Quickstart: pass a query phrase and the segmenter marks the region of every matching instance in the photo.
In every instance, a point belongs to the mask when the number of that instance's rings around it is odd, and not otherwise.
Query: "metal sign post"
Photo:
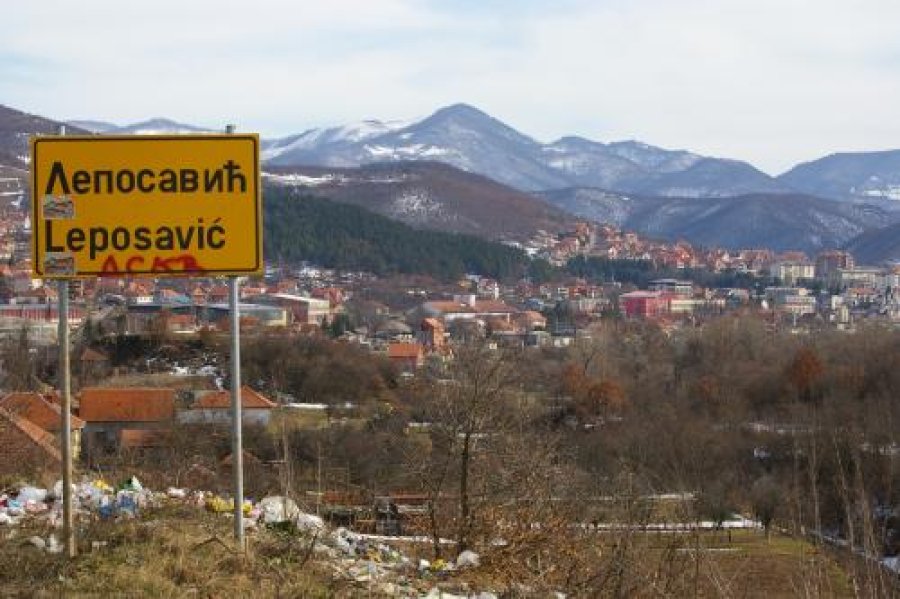
[[[241,552],[245,549],[243,514],[244,487],[243,482],[242,416],[240,354],[240,313],[238,277],[232,276],[228,279],[229,287],[229,303],[231,338],[230,367],[232,422],[232,457],[234,493],[234,537]],[[226,125],[226,133],[233,134],[235,129],[235,125]]]
[[[74,530],[74,516],[72,490],[73,466],[71,432],[71,390],[69,324],[68,318],[69,308],[69,281],[60,279],[57,286],[58,298],[58,345],[59,349],[58,380],[61,403],[61,442],[63,501],[63,543],[66,555],[72,559],[76,554],[76,546]],[[65,135],[65,125],[59,125],[59,136]]]
[[[63,542],[67,557],[73,557],[77,554],[74,531],[74,516],[72,492],[73,467],[71,429],[71,393],[70,360],[69,325],[68,317],[69,307],[69,282],[61,279],[58,283],[58,334],[59,356],[58,374],[61,399],[61,446],[62,468],[63,498]]]
[[[231,333],[231,354],[230,358],[232,425],[232,459],[234,483],[234,536],[241,551],[245,549],[243,518],[243,464],[242,431],[241,375],[240,366],[240,317],[238,285],[238,277],[229,277],[229,298]]]

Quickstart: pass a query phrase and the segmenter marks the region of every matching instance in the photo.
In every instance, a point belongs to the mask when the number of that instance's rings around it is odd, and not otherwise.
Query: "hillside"
[[[504,279],[521,276],[529,268],[530,260],[522,251],[512,247],[467,235],[418,230],[355,206],[313,197],[302,191],[269,186],[264,205],[265,227],[265,253],[268,260],[294,262],[309,261],[326,267],[367,271],[377,274],[406,273],[426,274],[442,280],[452,280],[468,272]]]
[[[846,247],[856,258],[857,262],[864,264],[878,264],[889,261],[900,262],[900,222],[888,226],[867,231],[852,239],[847,243]]]
[[[869,200],[878,199],[896,201],[900,200],[900,149],[876,152],[855,152],[835,153],[820,159],[798,165],[777,178],[782,183],[803,192],[842,200],[865,199]]]
[[[4,106],[0,104],[0,165],[22,167],[29,163],[29,138],[36,134],[56,134],[61,123],[43,117],[30,114]],[[77,127],[67,126],[67,132],[73,134],[85,134],[89,132]]]
[[[33,115],[0,105],[0,200],[9,198],[20,205],[29,188],[29,170],[30,154],[29,143],[30,137],[36,134],[56,134],[61,123],[42,117]],[[67,131],[73,134],[83,134],[88,132],[83,129],[69,125]]]
[[[544,192],[540,196],[553,205],[581,217],[601,222],[608,222],[646,235],[668,239],[685,239],[694,244],[730,248],[767,247],[777,251],[797,249],[811,253],[828,248],[840,247],[867,230],[900,220],[900,213],[874,205],[838,202],[800,194],[757,194],[728,198],[666,198],[619,194],[597,189],[574,188]]]
[[[730,248],[764,247],[779,251],[798,249],[810,253],[841,246],[849,239],[865,230],[873,215],[867,210],[857,211],[837,203],[808,196],[752,195],[722,200],[655,200],[633,213],[628,222],[628,227],[643,230],[646,234],[672,239],[683,238],[697,244]]]
[[[337,201],[356,205],[415,227],[476,235],[488,239],[526,240],[538,230],[558,231],[569,226],[575,218],[531,196],[479,175],[465,172],[445,164],[430,162],[401,162],[389,164],[375,164],[356,169],[303,167],[287,168],[267,167],[266,180],[270,185],[295,188]]]

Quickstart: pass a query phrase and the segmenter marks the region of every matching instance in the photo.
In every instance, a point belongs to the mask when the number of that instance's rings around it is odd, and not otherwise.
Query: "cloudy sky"
[[[123,124],[158,116],[211,127],[235,121],[241,129],[278,137],[308,128],[367,118],[402,119],[421,117],[450,102],[469,102],[543,142],[572,133],[603,141],[635,139],[658,145],[747,160],[773,174],[834,151],[900,148],[900,3],[896,0],[331,0],[155,0],[151,2],[112,0],[21,0],[4,6],[0,40],[0,104],[59,119],[90,118]]]

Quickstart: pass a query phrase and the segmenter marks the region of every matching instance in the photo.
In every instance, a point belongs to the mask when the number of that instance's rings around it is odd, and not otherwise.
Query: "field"
[[[0,530],[0,596],[99,596],[296,597],[421,596],[438,587],[454,594],[488,590],[500,596],[530,596],[526,589],[507,580],[497,568],[504,561],[485,554],[481,568],[444,572],[416,569],[419,557],[426,557],[427,547],[408,545],[398,547],[410,562],[390,566],[374,555],[350,557],[335,550],[328,531],[321,533],[318,545],[310,536],[286,530],[261,530],[251,533],[248,554],[241,556],[231,549],[231,519],[185,505],[170,505],[143,513],[139,519],[114,522],[94,522],[80,530],[79,556],[70,564],[59,555],[36,550],[28,540],[33,534],[46,538],[50,531],[33,524]],[[596,534],[573,537],[572,544],[598,556],[588,583],[559,589],[571,596],[615,596],[788,597],[804,596],[853,597],[849,578],[835,561],[806,542],[775,535],[769,540],[759,531],[733,531],[730,542],[726,532],[691,534]]]
[[[854,597],[847,574],[831,559],[820,550],[806,542],[774,534],[769,540],[760,531],[734,531],[730,544],[725,533],[711,533],[701,538],[702,545],[700,567],[703,580],[702,596],[791,598],[801,596],[830,597]]]

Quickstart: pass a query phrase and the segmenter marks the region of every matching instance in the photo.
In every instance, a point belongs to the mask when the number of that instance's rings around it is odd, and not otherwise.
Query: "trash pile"
[[[341,528],[330,530],[319,516],[303,512],[294,500],[280,496],[269,496],[255,503],[246,499],[242,505],[247,531],[269,527],[285,529],[309,539],[315,557],[335,579],[387,596],[466,597],[491,599],[497,596],[490,592],[471,593],[464,583],[455,582],[450,578],[455,572],[479,566],[480,556],[472,551],[463,551],[454,561],[413,559],[388,543],[395,541],[409,541],[410,538],[368,535]],[[234,500],[211,493],[171,487],[164,492],[155,492],[145,488],[135,476],[114,485],[101,478],[86,479],[72,486],[74,507],[77,520],[114,520],[139,518],[145,509],[175,502],[227,516],[233,513]],[[63,484],[60,480],[50,490],[32,486],[21,486],[17,492],[0,494],[0,530],[26,524],[52,529],[61,528]],[[27,539],[27,545],[49,553],[61,553],[62,547],[58,531],[45,537],[35,535]]]
[[[315,545],[315,553],[326,556],[335,578],[351,581],[356,584],[386,595],[455,598],[493,599],[498,596],[489,592],[471,593],[465,583],[454,582],[450,577],[458,571],[479,566],[480,556],[472,551],[462,551],[455,561],[419,559],[415,561],[386,542],[390,537],[362,534],[343,528],[337,528]]]
[[[72,485],[73,505],[78,518],[95,516],[100,519],[106,520],[114,518],[136,518],[140,509],[158,502],[158,497],[143,487],[136,477],[131,477],[114,487],[102,479],[87,480]],[[62,527],[62,512],[63,482],[58,481],[51,490],[32,486],[23,486],[14,494],[0,493],[0,525],[17,526],[25,520],[47,523],[52,527]]]
[[[72,485],[73,505],[77,519],[93,519],[106,520],[138,517],[142,510],[149,507],[158,507],[166,502],[177,502],[202,508],[212,513],[233,514],[234,500],[211,493],[170,487],[163,493],[148,490],[133,476],[114,486],[102,478],[88,479]],[[52,527],[62,527],[63,482],[58,480],[51,490],[32,486],[22,486],[17,492],[0,494],[0,526],[16,526],[26,521],[48,524]],[[242,508],[248,528],[253,528],[259,523],[268,524],[294,520],[298,529],[307,530],[324,525],[321,519],[301,512],[293,500],[279,497],[268,497],[257,503],[245,499]]]

